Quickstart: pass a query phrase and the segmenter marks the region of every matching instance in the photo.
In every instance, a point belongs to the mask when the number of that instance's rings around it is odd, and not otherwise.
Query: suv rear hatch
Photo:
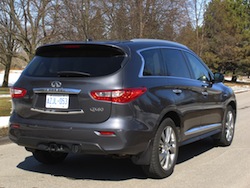
[[[126,61],[127,54],[118,47],[109,45],[82,43],[67,43],[63,44],[46,45],[38,48],[33,59],[24,71],[12,89],[12,95],[14,108],[14,112],[24,118],[73,122],[77,122],[96,123],[106,121],[110,116],[112,102],[94,100],[90,93],[98,90],[100,95],[102,95],[102,90],[110,90],[122,87],[119,71]]]

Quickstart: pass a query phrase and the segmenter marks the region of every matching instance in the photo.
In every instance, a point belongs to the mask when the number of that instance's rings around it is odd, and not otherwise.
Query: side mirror
[[[224,75],[220,73],[214,73],[214,82],[216,83],[220,82],[224,82]]]

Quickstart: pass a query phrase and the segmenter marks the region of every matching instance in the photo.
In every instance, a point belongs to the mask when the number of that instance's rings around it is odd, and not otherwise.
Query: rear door
[[[108,45],[92,44],[60,44],[58,45],[51,45],[38,48],[34,58],[23,72],[23,74],[13,87],[16,88],[24,88],[27,92],[26,96],[21,99],[14,99],[15,109],[16,113],[22,117],[43,120],[50,120],[70,122],[85,122],[90,123],[103,122],[109,118],[111,110],[111,102],[102,102],[94,100],[91,96],[91,91],[117,88],[121,88],[121,84],[119,72],[127,56],[120,48]]]
[[[202,123],[201,121],[202,126],[205,126],[209,129],[217,128],[219,127],[223,117],[223,104],[222,106],[223,94],[221,88],[216,84],[213,83],[213,75],[209,69],[196,57],[192,54],[187,52],[185,53],[189,63],[194,76],[194,80],[200,85],[202,96],[202,108],[201,113]]]
[[[172,87],[172,91],[174,94],[176,109],[180,113],[182,121],[181,123],[183,127],[182,130],[183,140],[187,139],[193,136],[196,132],[196,128],[200,126],[202,121],[201,114],[203,109],[202,104],[203,100],[202,89],[198,83],[192,79],[191,73],[186,61],[181,50],[175,49],[171,49],[165,48],[167,49],[162,49],[163,58],[167,69],[168,83]]]

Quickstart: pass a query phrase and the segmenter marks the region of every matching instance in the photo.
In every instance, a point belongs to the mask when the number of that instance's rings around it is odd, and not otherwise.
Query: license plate
[[[66,109],[69,107],[69,95],[59,95],[47,94],[46,97],[46,102],[45,107],[48,108]]]

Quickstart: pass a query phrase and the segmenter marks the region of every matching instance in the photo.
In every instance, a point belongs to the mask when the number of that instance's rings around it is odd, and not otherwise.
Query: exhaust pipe
[[[50,144],[49,147],[49,151],[54,152],[58,152],[59,150],[59,148],[57,144]],[[61,147],[62,149],[62,146]]]
[[[37,149],[40,150],[42,150],[52,152],[62,152],[67,153],[71,152],[76,153],[80,153],[81,151],[81,146],[77,144],[75,144],[70,147],[67,147],[69,146],[54,143],[50,143],[48,144],[39,144]],[[27,148],[29,152],[30,151],[34,151],[36,149]]]

